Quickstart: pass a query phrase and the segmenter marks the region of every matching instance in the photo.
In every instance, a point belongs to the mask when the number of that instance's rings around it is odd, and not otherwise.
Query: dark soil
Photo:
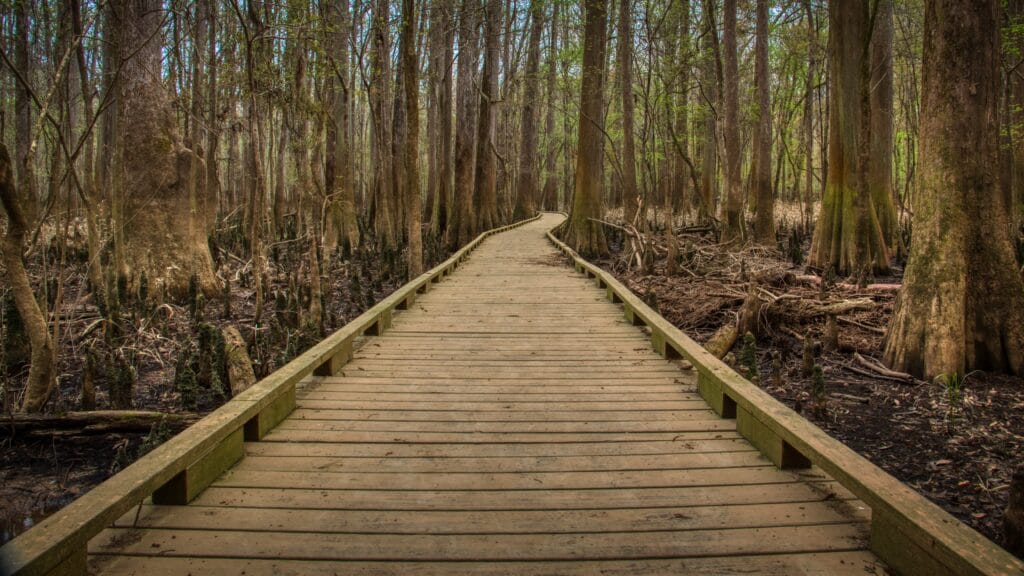
[[[64,269],[63,327],[58,360],[58,390],[46,408],[54,414],[80,409],[82,385],[87,355],[94,355],[97,409],[112,409],[111,388],[117,386],[120,360],[129,368],[131,408],[169,412],[210,412],[228,399],[226,375],[218,382],[200,383],[187,402],[175,377],[181,365],[195,358],[203,324],[217,327],[234,324],[246,340],[257,378],[266,376],[321,339],[323,334],[303,320],[309,305],[308,240],[303,237],[277,242],[268,249],[268,269],[262,322],[255,323],[255,292],[248,262],[244,259],[244,239],[232,227],[211,241],[220,278],[228,279],[229,297],[187,302],[144,303],[128,297],[115,312],[98,307],[86,285],[84,250],[68,248],[63,269],[57,250],[39,251],[29,267],[40,293],[44,257],[49,258],[46,270]],[[172,435],[163,429],[137,434],[126,433],[76,435],[74,431],[23,433],[0,429],[0,545],[81,495]],[[401,250],[365,247],[349,257],[340,252],[320,256],[324,334],[336,330],[391,293],[406,280],[405,255]],[[17,409],[29,366],[18,358],[17,329],[11,325],[13,309],[0,308],[0,362],[0,406],[6,414]],[[450,254],[438,243],[424,239],[425,266],[432,267]],[[9,292],[0,286],[0,304]]]
[[[661,250],[648,271],[625,266],[624,238],[611,231],[613,256],[598,262],[637,294],[656,305],[663,315],[702,344],[725,323],[733,323],[753,277],[771,270],[790,272],[790,281],[761,286],[770,293],[812,302],[870,298],[875,304],[874,309],[839,315],[839,349],[817,353],[815,361],[822,369],[825,391],[814,392],[813,377],[802,374],[802,359],[805,342],[817,347],[825,330],[825,317],[807,321],[772,318],[752,347],[740,338],[724,360],[759,384],[763,389],[993,541],[1002,543],[1002,520],[1014,468],[1024,463],[1024,378],[974,372],[963,379],[959,396],[942,382],[900,382],[877,376],[856,361],[855,354],[880,360],[884,330],[894,309],[895,291],[857,288],[855,279],[846,279],[827,289],[791,280],[812,273],[782,257],[790,252],[784,234],[778,249],[749,249],[738,252],[715,244],[712,234],[681,234],[680,272],[673,276],[666,275],[666,248]],[[889,278],[862,279],[864,283],[899,284],[901,270]],[[666,236],[658,234],[654,244],[665,248]],[[807,243],[798,237],[793,242]]]

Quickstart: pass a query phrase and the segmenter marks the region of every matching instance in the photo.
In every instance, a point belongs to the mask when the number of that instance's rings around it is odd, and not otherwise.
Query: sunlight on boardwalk
[[[543,234],[562,216],[546,215],[538,221],[488,239],[459,271],[395,318],[393,329],[366,342],[338,376],[310,378],[292,415],[261,442],[246,444],[246,458],[186,507],[143,507],[136,523],[134,511],[90,544],[92,568],[102,574],[643,574],[668,573],[864,574],[882,571],[868,549],[868,514],[847,491],[814,470],[797,473],[777,470],[735,432],[735,421],[719,419],[695,393],[695,376],[654,353],[644,333],[623,321],[621,310],[558,258]]]

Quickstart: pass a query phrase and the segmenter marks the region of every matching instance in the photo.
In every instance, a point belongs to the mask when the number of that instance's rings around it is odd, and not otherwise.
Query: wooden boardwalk
[[[543,235],[562,217],[549,216],[486,240],[457,272],[397,316],[387,333],[366,340],[337,376],[309,378],[298,392],[297,409],[262,441],[246,443],[244,458],[187,506],[145,506],[127,514],[89,543],[90,569],[97,574],[181,575],[190,574],[723,574],[881,574],[886,571],[868,549],[870,511],[849,492],[814,468],[797,472],[779,470],[736,433],[736,421],[719,418],[696,393],[696,375],[654,353],[644,332],[624,321],[622,311],[565,262]]]

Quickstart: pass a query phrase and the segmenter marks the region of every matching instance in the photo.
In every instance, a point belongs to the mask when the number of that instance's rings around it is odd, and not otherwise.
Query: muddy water
[[[27,515],[19,511],[0,508],[0,545],[6,543],[60,509],[70,503],[74,498],[66,497],[44,501]]]

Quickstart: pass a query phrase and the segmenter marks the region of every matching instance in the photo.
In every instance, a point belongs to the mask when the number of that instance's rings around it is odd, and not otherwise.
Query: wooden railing
[[[404,285],[377,304],[287,364],[89,492],[0,548],[0,576],[85,575],[88,541],[150,495],[156,504],[186,504],[243,456],[243,441],[259,441],[295,408],[295,385],[310,374],[329,375],[336,373],[352,356],[353,341],[361,335],[379,335],[390,327],[394,311],[408,308],[417,296],[450,274],[486,237],[537,219],[539,215],[533,218],[484,232],[445,261]]]
[[[599,288],[605,289],[610,300],[623,305],[625,317],[635,325],[647,325],[654,350],[668,358],[681,358],[690,362],[698,372],[698,391],[718,415],[736,419],[737,431],[780,468],[806,468],[814,464],[852,492],[871,509],[871,549],[898,574],[930,576],[945,575],[989,575],[1024,574],[1024,563],[837,440],[741,376],[649,307],[611,274],[584,259],[548,231],[548,239],[572,260],[576,269],[596,281]]]

